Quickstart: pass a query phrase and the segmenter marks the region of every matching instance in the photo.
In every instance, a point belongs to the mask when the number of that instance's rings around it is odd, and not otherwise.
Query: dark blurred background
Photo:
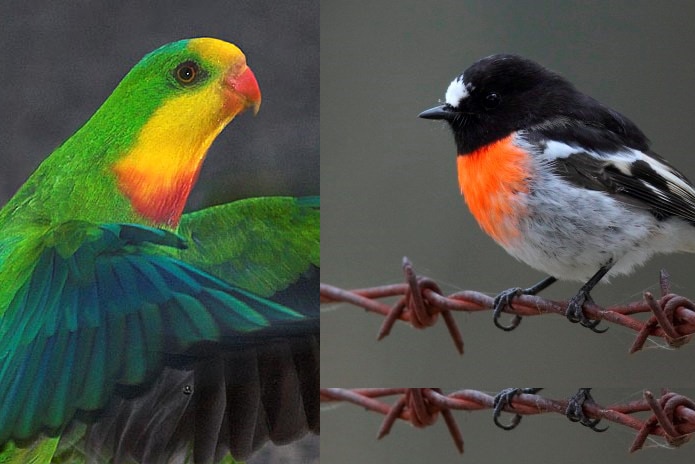
[[[165,43],[184,38],[210,36],[233,42],[243,50],[258,80],[263,96],[261,111],[255,118],[246,113],[234,120],[213,145],[188,205],[188,210],[250,196],[319,194],[319,5],[317,0],[277,1],[264,0],[196,1],[80,1],[64,2],[9,0],[0,3],[0,201],[3,205],[44,158],[88,119],[128,71],[143,55]],[[289,450],[283,447],[280,462],[318,462],[318,439],[314,437]],[[275,462],[273,451],[265,450],[256,458],[256,462]]]
[[[401,258],[407,254],[420,273],[439,281],[445,293],[471,288],[492,295],[511,286],[530,286],[545,276],[510,257],[479,229],[457,191],[454,140],[445,124],[417,119],[417,114],[442,100],[449,81],[476,60],[493,53],[508,52],[525,55],[565,75],[582,90],[633,119],[653,141],[653,148],[695,179],[695,161],[691,135],[695,126],[695,5],[670,1],[562,2],[540,1],[358,1],[321,3],[321,109],[322,281],[349,289],[402,281]],[[466,387],[494,391],[506,386],[546,385],[554,396],[568,396],[580,385],[593,385],[596,400],[603,403],[638,397],[642,389],[670,386],[695,396],[694,344],[675,351],[650,342],[644,352],[627,355],[635,333],[615,326],[600,336],[554,315],[525,319],[517,330],[506,334],[493,326],[490,313],[456,314],[467,348],[463,358],[457,354],[443,324],[420,332],[398,323],[389,337],[377,344],[375,336],[382,319],[347,305],[328,305],[322,314],[322,385],[326,387],[409,387],[438,386],[450,391]],[[677,450],[653,449],[630,455],[626,452],[636,433],[615,427],[600,436],[559,416],[526,419],[519,430],[507,434],[493,426],[489,413],[460,414],[467,452],[459,459],[441,423],[428,430],[414,430],[400,423],[384,441],[376,442],[375,435],[382,418],[352,406],[329,408],[322,415],[322,454],[325,462],[336,464],[358,462],[564,462],[691,462],[694,445]],[[673,275],[673,290],[695,298],[695,255],[672,255],[654,259],[636,273],[595,289],[596,302],[607,305],[637,301],[646,289],[658,294],[658,270],[666,267]],[[563,300],[577,292],[577,283],[559,283],[542,295]]]
[[[42,159],[86,121],[101,104],[131,67],[145,54],[165,43],[184,38],[210,36],[233,42],[243,50],[259,82],[263,98],[261,110],[255,118],[246,113],[236,119],[216,141],[205,164],[189,205],[189,210],[242,197],[272,194],[298,195],[319,194],[319,6],[317,0],[286,2],[242,0],[190,2],[181,0],[144,2],[127,0],[122,2],[88,1],[59,2],[11,1],[0,3],[0,69],[4,70],[0,90],[0,130],[2,134],[0,184],[0,202],[5,203]]]

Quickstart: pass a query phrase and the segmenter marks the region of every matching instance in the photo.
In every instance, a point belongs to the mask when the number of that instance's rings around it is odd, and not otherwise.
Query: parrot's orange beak
[[[225,77],[225,82],[232,96],[242,100],[243,107],[241,111],[249,108],[253,108],[254,115],[258,113],[261,103],[261,92],[254,74],[248,66],[244,66],[242,71],[238,73],[238,68],[230,70]]]

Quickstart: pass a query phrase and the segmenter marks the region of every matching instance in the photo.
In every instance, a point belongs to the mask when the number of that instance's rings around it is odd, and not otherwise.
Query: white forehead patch
[[[454,107],[458,106],[461,100],[469,96],[469,90],[468,86],[464,83],[461,75],[451,82],[445,94],[445,102],[450,105]]]

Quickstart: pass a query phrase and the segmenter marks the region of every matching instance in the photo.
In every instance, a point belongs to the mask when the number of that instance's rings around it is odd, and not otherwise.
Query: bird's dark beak
[[[449,120],[453,118],[455,114],[452,110],[450,106],[446,105],[440,105],[426,110],[419,114],[419,117],[424,119],[441,120]]]

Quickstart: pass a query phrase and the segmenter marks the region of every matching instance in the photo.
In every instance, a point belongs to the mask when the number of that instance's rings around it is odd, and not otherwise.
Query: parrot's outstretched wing
[[[230,373],[216,371],[215,362],[261,345],[260,341],[306,333],[306,324],[318,327],[318,321],[223,281],[182,261],[161,253],[161,247],[185,248],[185,242],[174,233],[138,225],[89,223],[72,221],[53,228],[45,237],[43,249],[29,277],[16,293],[0,322],[0,424],[0,444],[12,439],[18,443],[35,438],[39,432],[51,435],[60,433],[71,419],[102,420],[104,411],[117,415],[110,407],[119,401],[151,396],[152,401],[162,401],[155,391],[158,387],[171,396],[191,397],[197,404],[187,414],[204,414],[207,408],[223,420],[215,407],[229,398],[219,391],[221,378],[228,385],[245,382]],[[209,362],[210,377],[199,372],[204,361]],[[210,454],[210,446],[201,442],[202,455]],[[199,388],[213,396],[195,394]],[[165,380],[173,377],[175,388]],[[204,422],[209,431],[215,423]],[[121,411],[124,419],[133,416]],[[230,433],[217,433],[224,438]]]
[[[241,200],[183,215],[178,232],[190,245],[178,255],[184,260],[236,286],[266,297],[286,288],[313,266],[318,268],[320,257],[320,217],[318,197],[293,198],[289,197],[261,197]],[[318,287],[314,294],[318,303]]]

